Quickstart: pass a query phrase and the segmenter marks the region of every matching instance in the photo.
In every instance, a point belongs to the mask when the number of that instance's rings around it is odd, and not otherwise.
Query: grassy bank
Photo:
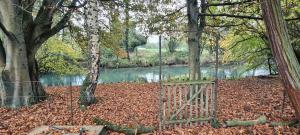
[[[159,56],[155,53],[148,50],[146,51],[141,51],[137,53],[131,53],[129,61],[127,58],[120,58],[106,59],[102,59],[101,64],[103,67],[112,68],[119,68],[138,67],[145,67],[158,66],[159,64]],[[187,53],[182,51],[178,51],[173,53],[165,52],[162,53],[162,64],[165,65],[170,65],[187,64],[188,61],[187,60],[188,55]]]
[[[103,58],[101,59],[101,63],[102,67],[113,68],[118,68],[139,67],[145,67],[158,66],[159,64],[159,58],[158,49],[144,48],[139,48],[137,52],[134,52],[130,53],[130,61],[126,58],[115,58],[117,57]],[[167,49],[162,49],[162,65],[179,65],[188,64],[188,54],[187,50],[183,49],[179,49],[171,54]],[[201,57],[201,65],[206,65],[214,62],[214,56],[210,54],[206,51],[204,51]]]

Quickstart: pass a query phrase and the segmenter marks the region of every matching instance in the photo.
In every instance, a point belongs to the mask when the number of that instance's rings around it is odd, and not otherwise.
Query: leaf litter
[[[112,84],[102,84],[98,85],[95,94],[99,102],[85,108],[79,107],[77,103],[79,95],[79,87],[47,87],[46,90],[49,96],[45,101],[28,107],[24,107],[17,109],[0,108],[0,134],[15,134],[17,135],[26,134],[34,128],[43,125],[94,125],[93,118],[100,118],[116,124],[131,127],[135,127],[139,125],[150,126],[158,128],[158,106],[159,84],[155,83],[142,84],[132,83],[116,83]],[[261,78],[255,77],[236,80],[220,80],[218,92],[218,106],[217,117],[220,122],[233,119],[246,120],[251,120],[255,119],[264,114],[268,119],[268,121],[287,121],[295,119],[295,113],[286,97],[284,108],[282,108],[283,104],[283,87],[278,77],[270,78]],[[177,128],[161,131],[156,131],[152,134],[180,135],[185,134],[199,135],[228,134],[288,134],[295,135],[300,134],[300,127],[291,127],[283,126],[271,127],[267,124],[258,125],[247,127],[223,127],[215,129],[208,125],[196,126],[184,128]],[[110,134],[121,134],[123,133],[110,132]],[[71,92],[72,94],[72,105],[71,102]]]

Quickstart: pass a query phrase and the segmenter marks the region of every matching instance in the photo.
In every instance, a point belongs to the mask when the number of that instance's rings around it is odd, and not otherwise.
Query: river
[[[145,67],[129,68],[107,69],[100,69],[100,78],[98,79],[98,83],[105,83],[128,82],[133,82],[137,80],[147,82],[158,82],[159,78],[159,66],[155,67]],[[68,86],[70,85],[75,86],[82,85],[85,75],[66,75],[60,76],[52,74],[46,74],[41,76],[41,81],[44,86]],[[268,75],[269,73],[268,69],[260,68],[244,72],[240,66],[224,66],[218,69],[218,78],[222,79],[227,78],[240,78],[250,76]],[[162,66],[162,75],[164,80],[165,80],[171,77],[182,76],[188,76],[188,67],[184,65],[177,65],[175,66]],[[202,67],[201,70],[202,76],[206,78],[213,78],[215,73],[215,67]]]

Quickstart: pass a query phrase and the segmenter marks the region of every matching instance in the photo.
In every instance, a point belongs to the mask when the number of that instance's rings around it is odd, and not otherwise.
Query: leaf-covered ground
[[[50,94],[50,98],[43,102],[29,107],[25,107],[15,110],[0,108],[0,134],[26,134],[35,127],[42,125],[93,125],[92,121],[94,117],[104,119],[113,123],[134,127],[137,125],[144,125],[157,127],[158,123],[158,104],[159,84],[139,84],[118,83],[114,84],[105,84],[97,86],[96,95],[99,102],[85,109],[78,107],[77,102],[79,94],[79,87],[48,87],[46,91]],[[221,122],[225,120],[232,119],[250,120],[255,119],[262,115],[266,115],[269,121],[285,121],[294,119],[294,111],[290,105],[290,103],[287,98],[282,114],[283,87],[278,78],[248,78],[239,80],[228,80],[220,81],[218,96],[218,118]],[[171,130],[160,132],[155,132],[155,134],[283,134],[300,134],[300,127],[269,127],[268,123],[266,124],[247,127],[238,127],[214,129],[208,125],[181,129],[177,128]],[[71,103],[71,90],[72,92],[72,106]],[[110,133],[114,135],[119,133]]]

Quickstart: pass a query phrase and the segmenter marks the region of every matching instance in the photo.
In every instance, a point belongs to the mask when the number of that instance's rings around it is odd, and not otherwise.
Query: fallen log
[[[154,130],[154,128],[150,127],[141,126],[133,127],[129,127],[117,125],[112,123],[98,118],[94,118],[93,121],[96,125],[102,125],[104,126],[109,130],[116,132],[123,133],[127,135],[133,135],[147,133],[152,133]]]
[[[300,121],[295,119],[295,120],[280,122],[269,122],[267,120],[266,116],[260,116],[258,119],[254,120],[243,121],[241,120],[229,120],[224,122],[225,126],[226,127],[243,126],[253,126],[259,124],[264,124],[268,122],[269,124],[269,126],[273,127],[274,126],[291,126],[289,127],[296,126],[298,124],[300,124]]]
[[[258,124],[263,124],[267,122],[267,120],[266,116],[260,116],[258,119],[254,120],[243,121],[241,120],[231,120],[225,121],[225,127],[229,127],[240,126],[252,126]]]
[[[290,120],[292,121],[282,122],[270,122],[270,126],[290,126],[288,127],[297,126],[295,125],[299,124],[299,120]]]

